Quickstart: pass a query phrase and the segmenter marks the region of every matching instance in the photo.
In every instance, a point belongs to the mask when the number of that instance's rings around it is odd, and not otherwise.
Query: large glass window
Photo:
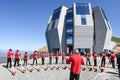
[[[73,29],[67,29],[67,32],[73,32]]]
[[[87,23],[86,22],[86,18],[83,18],[82,16],[81,21],[82,25],[86,25]]]
[[[80,15],[78,14],[83,15],[89,15],[90,14],[89,10],[89,6],[88,3],[76,3],[76,14]]]
[[[55,20],[52,24],[52,30],[54,28],[55,22]]]
[[[68,9],[67,12],[68,13],[72,13],[74,11],[72,9]]]
[[[73,12],[72,8],[71,8],[67,10],[66,21],[66,43],[68,44],[72,44],[73,42]]]
[[[61,7],[60,7],[55,10],[54,11],[52,18],[52,20],[54,20],[58,18],[59,18],[60,13],[61,9]]]
[[[108,21],[108,20],[103,9],[101,8],[104,18]]]
[[[67,22],[72,22],[72,19],[67,19]]]
[[[72,32],[67,32],[67,39],[70,38],[74,37],[73,36]]]
[[[71,39],[67,39],[67,44],[72,44],[73,40]]]

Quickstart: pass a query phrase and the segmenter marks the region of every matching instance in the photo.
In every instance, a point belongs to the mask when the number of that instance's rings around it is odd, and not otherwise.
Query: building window
[[[73,42],[73,40],[71,39],[67,39],[67,44],[72,44]]]
[[[80,15],[78,14],[83,15],[89,15],[90,14],[89,10],[89,6],[88,3],[76,3],[76,14]]]
[[[74,37],[73,36],[72,32],[67,32],[67,39]]]
[[[67,12],[68,13],[72,13],[74,11],[72,9],[68,9]]]
[[[54,11],[52,18],[52,20],[57,20],[55,19],[59,18],[60,13],[61,9],[61,7],[60,7],[55,10]]]
[[[81,18],[81,21],[82,25],[86,25],[87,23],[86,22],[86,18]]]
[[[72,22],[72,19],[67,19],[67,22]]]
[[[55,21],[52,23],[52,29],[54,29]]]

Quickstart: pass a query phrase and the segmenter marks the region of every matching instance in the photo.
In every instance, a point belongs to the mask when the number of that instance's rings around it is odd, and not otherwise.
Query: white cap
[[[75,49],[74,52],[79,53],[78,49]]]

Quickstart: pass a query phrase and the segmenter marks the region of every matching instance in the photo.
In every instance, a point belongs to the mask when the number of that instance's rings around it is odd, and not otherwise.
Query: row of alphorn
[[[105,71],[105,67],[92,67],[92,66],[88,68],[84,67],[82,67],[82,69],[84,72],[87,68],[90,72],[91,71],[97,72],[99,68],[101,72],[104,72]]]
[[[93,65],[88,68],[87,66],[86,68],[86,64],[84,67],[82,67],[83,72],[84,71],[88,69],[89,71],[93,71],[94,69],[94,72],[97,72],[99,68],[101,72],[104,72],[105,70],[106,66],[107,68],[108,62],[105,66],[105,67],[99,67],[101,66],[94,67]],[[70,70],[70,67],[66,65],[62,66],[60,66],[59,63],[57,67],[53,65],[51,66],[53,67],[51,67],[47,65],[44,69],[46,71],[49,69],[53,70],[55,67],[57,71],[58,69],[59,71],[60,67],[65,70],[65,69],[69,68]],[[28,70],[31,72],[33,72],[34,68],[31,66],[30,65]],[[21,69],[22,74],[23,72],[24,74],[27,70],[23,67]],[[16,73],[16,71],[13,67],[12,69],[12,74],[15,75]],[[41,67],[39,66],[35,69],[38,71],[42,70],[41,69]]]
[[[54,70],[55,67],[57,69],[55,70],[59,70],[60,68],[60,67],[65,70],[65,69],[69,68],[70,70],[69,66],[64,65],[66,66],[59,66],[61,65],[57,66],[58,67],[54,66],[51,66],[53,67],[47,66],[44,68],[45,71],[49,70],[47,69]],[[27,69],[26,71],[26,68],[23,67],[19,70],[23,73],[26,73]],[[34,67],[31,66],[30,65],[28,70],[31,72],[35,71],[34,70]],[[14,76],[16,73],[16,71],[12,66],[12,71],[11,71]],[[38,72],[39,71],[41,70],[41,67],[39,66],[35,68]]]
[[[94,69],[94,72],[97,72],[99,68],[101,72],[104,72],[105,71],[105,67],[95,67],[97,68],[90,66],[92,67],[86,68],[87,67],[82,67],[82,69],[84,72],[87,68],[89,71],[93,71]],[[59,66],[56,67],[57,66],[53,66],[51,67],[47,66],[43,69],[46,71],[50,68],[51,70],[55,70],[53,69],[56,68],[57,71],[58,69],[59,71],[60,67],[64,69],[64,70],[70,67],[68,66],[63,66],[65,67]],[[27,70],[23,67],[22,66],[21,71],[22,73],[26,73]],[[30,73],[31,72],[35,71],[34,70],[34,69],[31,65],[29,68]],[[12,74],[15,75],[16,74],[16,70],[14,69],[12,69]],[[41,70],[41,67],[37,67],[36,70],[39,71]]]

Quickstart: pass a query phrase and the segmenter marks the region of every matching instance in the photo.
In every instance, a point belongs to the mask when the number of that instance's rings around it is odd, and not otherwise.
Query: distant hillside
[[[113,36],[112,38],[112,42],[113,41],[117,43],[120,43],[120,38],[116,37]]]

